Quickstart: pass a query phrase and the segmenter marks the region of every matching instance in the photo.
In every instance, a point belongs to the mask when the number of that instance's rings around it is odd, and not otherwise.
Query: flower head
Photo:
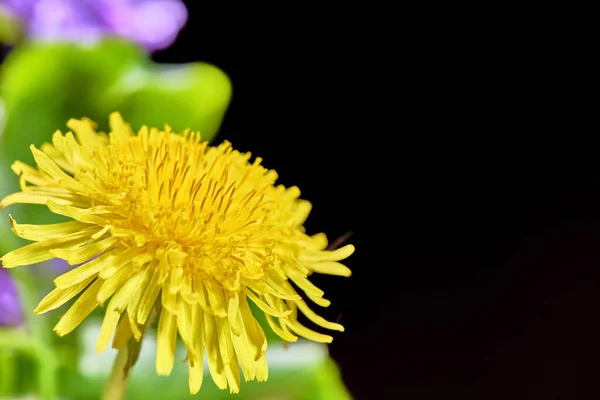
[[[49,40],[62,39],[81,41],[92,41],[108,35],[115,35],[124,37],[140,44],[149,51],[164,49],[173,43],[179,31],[187,22],[187,11],[185,5],[179,0],[0,0],[0,11],[5,10],[25,22],[28,36],[32,38]]]
[[[45,144],[40,150],[31,146],[38,170],[17,161],[12,168],[20,177],[22,191],[8,196],[0,204],[0,208],[16,203],[44,204],[55,213],[72,218],[70,222],[48,225],[21,225],[11,218],[14,234],[35,242],[1,257],[7,268],[40,262],[56,257],[64,259],[71,265],[84,263],[55,279],[56,289],[43,299],[35,312],[41,313],[57,308],[80,293],[79,297],[54,328],[60,336],[71,332],[98,306],[108,303],[97,345],[97,351],[103,351],[116,330],[112,346],[120,349],[131,337],[141,340],[144,326],[154,309],[159,313],[156,368],[159,375],[169,375],[173,366],[177,335],[188,349],[190,392],[197,393],[202,382],[204,352],[208,357],[209,372],[219,388],[237,392],[240,384],[239,364],[246,380],[267,380],[266,337],[250,311],[249,300],[264,312],[273,331],[290,343],[301,337],[320,342],[331,342],[332,337],[309,329],[296,320],[298,310],[316,324],[327,329],[344,331],[341,325],[327,321],[313,312],[297,291],[297,286],[311,302],[328,307],[324,293],[306,278],[314,272],[344,276],[350,276],[350,270],[339,262],[354,252],[352,244],[329,252],[325,235],[308,236],[302,226],[311,209],[310,203],[299,199],[298,187],[275,186],[277,172],[263,168],[259,157],[250,163],[251,154],[234,151],[228,142],[212,148],[201,141],[200,135],[186,131],[184,135],[143,127],[136,136],[118,113],[110,116],[111,133],[98,133],[90,120],[70,120],[67,124],[75,133],[54,133],[53,144]]]
[[[21,305],[18,292],[14,282],[12,278],[8,272],[0,268],[0,327],[5,326],[15,326],[19,325],[23,322],[23,318]]]

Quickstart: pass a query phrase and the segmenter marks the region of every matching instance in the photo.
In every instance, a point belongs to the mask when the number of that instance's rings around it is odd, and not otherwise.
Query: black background
[[[345,325],[347,331],[336,335],[330,350],[356,399],[390,398],[433,399],[453,397],[487,399],[599,399],[598,380],[600,225],[597,157],[593,139],[580,121],[591,107],[572,108],[577,99],[564,94],[577,81],[556,65],[561,61],[543,46],[554,38],[513,35],[515,27],[500,22],[485,30],[486,18],[477,26],[445,21],[443,10],[417,16],[399,11],[392,15],[365,9],[288,6],[242,9],[237,3],[188,1],[190,20],[173,47],[153,56],[159,62],[208,61],[227,72],[234,86],[233,99],[217,140],[229,139],[236,148],[264,157],[264,165],[277,170],[284,185],[297,185],[314,207],[307,223],[309,233],[326,232],[332,240],[351,230],[357,251],[346,263],[355,272],[350,279],[318,276],[313,280],[326,291],[333,304],[322,314]]]

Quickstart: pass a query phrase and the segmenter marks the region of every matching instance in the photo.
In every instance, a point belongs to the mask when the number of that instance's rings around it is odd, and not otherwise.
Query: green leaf
[[[106,114],[117,109],[136,131],[143,125],[162,127],[167,124],[177,132],[181,132],[187,128],[201,132],[204,140],[211,140],[218,130],[231,96],[231,85],[227,76],[215,66],[204,63],[192,63],[183,65],[161,65],[151,64],[128,71],[116,85],[107,92],[104,104],[114,108],[105,110]]]

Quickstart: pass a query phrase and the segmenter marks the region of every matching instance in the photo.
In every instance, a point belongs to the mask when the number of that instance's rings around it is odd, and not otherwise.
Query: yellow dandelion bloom
[[[195,133],[174,134],[167,125],[163,131],[143,127],[136,136],[117,112],[110,116],[110,134],[99,132],[91,120],[71,120],[66,124],[74,133],[55,133],[51,144],[44,144],[41,149],[31,146],[37,169],[18,161],[11,167],[20,179],[21,190],[1,200],[0,209],[16,203],[44,204],[54,213],[73,218],[68,222],[46,225],[20,225],[11,217],[12,231],[20,237],[33,242],[0,258],[5,268],[32,264],[58,257],[73,265],[83,264],[54,279],[56,288],[41,301],[35,312],[39,314],[55,309],[81,294],[53,329],[61,336],[73,331],[94,309],[108,302],[96,348],[101,353],[113,337],[112,347],[121,348],[132,337],[141,341],[144,326],[153,310],[159,310],[156,368],[158,375],[169,375],[174,365],[176,341],[180,337],[188,352],[190,392],[195,394],[201,388],[205,353],[212,378],[219,388],[238,393],[240,385],[240,367],[245,380],[265,381],[268,376],[265,334],[251,313],[248,300],[265,313],[269,325],[284,341],[293,342],[302,337],[315,341],[329,343],[333,337],[308,329],[296,320],[298,310],[314,323],[326,329],[344,331],[341,325],[327,321],[315,313],[297,292],[296,287],[310,300],[320,306],[329,306],[322,291],[307,279],[313,272],[350,277],[350,269],[338,262],[353,254],[352,244],[330,252],[326,250],[327,240],[324,234],[308,236],[302,226],[311,209],[311,203],[299,199],[299,188],[276,186],[277,172],[263,168],[259,157],[250,163],[251,154],[234,151],[228,141],[212,148]]]

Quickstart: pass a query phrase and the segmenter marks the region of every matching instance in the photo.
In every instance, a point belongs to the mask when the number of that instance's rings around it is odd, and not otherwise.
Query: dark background
[[[277,170],[284,185],[298,185],[314,206],[307,224],[308,233],[326,232],[332,240],[351,230],[357,251],[346,263],[355,274],[349,279],[318,276],[314,279],[333,302],[322,314],[345,325],[345,333],[336,334],[330,351],[340,365],[345,382],[357,399],[385,398],[434,399],[453,397],[487,399],[599,399],[598,380],[600,221],[596,146],[579,120],[587,108],[571,110],[576,98],[562,96],[570,81],[536,38],[510,37],[513,28],[500,24],[489,30],[434,20],[405,14],[391,24],[383,15],[361,9],[255,8],[244,10],[233,4],[189,1],[190,19],[175,45],[153,57],[160,62],[208,61],[225,70],[234,86],[233,100],[217,140],[229,139],[236,148],[264,157],[264,165]]]

